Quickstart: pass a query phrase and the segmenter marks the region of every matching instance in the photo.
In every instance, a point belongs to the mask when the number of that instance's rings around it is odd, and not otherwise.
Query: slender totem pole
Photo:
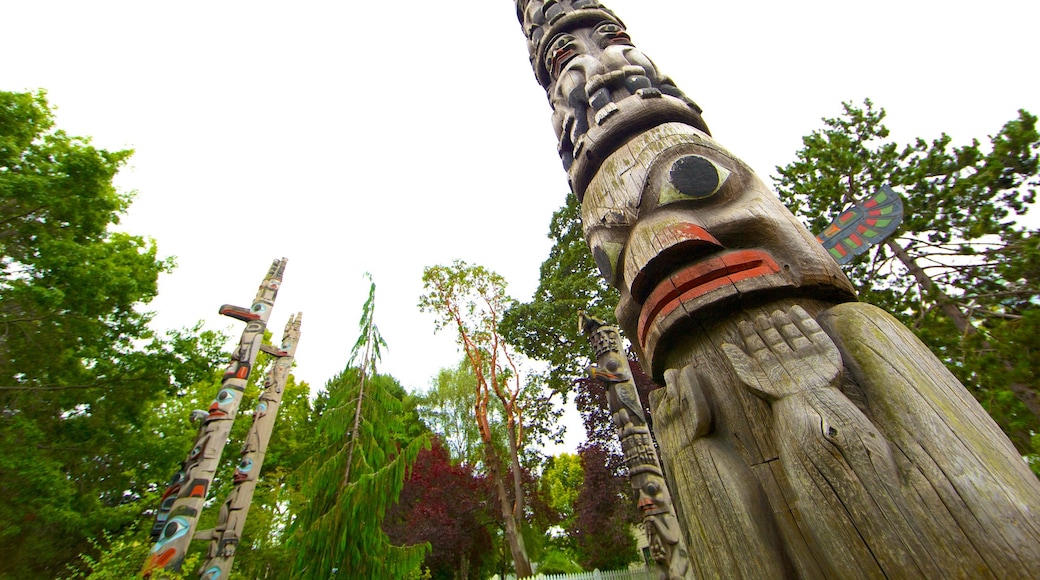
[[[697,107],[633,45],[620,19],[595,0],[515,0],[536,76],[549,95],[561,157],[581,206],[585,235],[602,275],[622,293],[616,316],[654,378],[666,386],[651,395],[654,429],[695,577],[927,578],[1040,578],[1040,483],[986,412],[916,337],[883,310],[856,302],[854,288],[828,253],[745,164],[712,139]]]
[[[202,421],[194,445],[180,471],[174,475],[164,496],[157,524],[158,531],[157,540],[146,561],[142,572],[144,577],[150,577],[155,569],[179,570],[195,532],[196,526],[242,398],[250,372],[255,362],[283,275],[287,259],[274,260],[249,309],[224,304],[220,309],[221,314],[246,322],[239,344],[223,377],[221,388],[207,412],[199,411],[192,412],[192,419]]]
[[[256,485],[264,460],[300,335],[302,312],[289,319],[285,327],[280,349],[263,345],[260,349],[277,358],[265,378],[265,387],[254,409],[252,423],[241,452],[241,459],[233,475],[234,486],[221,507],[217,524],[213,530],[199,531],[194,539],[209,540],[207,559],[201,567],[201,580],[218,580],[229,576]]]
[[[637,504],[643,515],[643,524],[652,556],[657,566],[658,577],[664,580],[680,580],[690,577],[689,559],[681,534],[669,490],[663,475],[650,431],[618,330],[599,319],[580,314],[579,327],[585,333],[597,359],[597,365],[590,367],[590,375],[607,386],[609,409],[619,437],[631,485],[637,496]]]

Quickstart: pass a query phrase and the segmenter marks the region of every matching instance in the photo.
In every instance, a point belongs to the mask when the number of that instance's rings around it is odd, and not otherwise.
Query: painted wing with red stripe
[[[865,252],[872,246],[879,244],[896,231],[903,218],[903,204],[900,196],[886,184],[875,194],[861,203],[857,204],[843,212],[817,236],[817,240],[823,245],[838,264],[843,265],[849,262],[855,257]]]

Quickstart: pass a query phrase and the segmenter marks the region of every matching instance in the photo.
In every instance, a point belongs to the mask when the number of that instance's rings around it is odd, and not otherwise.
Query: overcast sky
[[[550,215],[564,202],[568,186],[555,147],[549,106],[529,67],[525,43],[512,3],[501,0],[358,2],[183,1],[179,2],[0,0],[0,90],[47,89],[60,127],[109,149],[132,148],[137,152],[116,183],[138,194],[120,229],[155,238],[163,255],[176,256],[178,268],[161,280],[156,328],[186,327],[199,320],[237,336],[242,327],[215,314],[223,302],[248,306],[273,257],[286,256],[289,264],[270,324],[277,336],[291,312],[305,313],[295,374],[316,388],[344,367],[367,289],[362,273],[371,272],[377,285],[377,322],[390,347],[380,367],[411,389],[426,389],[437,370],[460,359],[452,335],[433,333],[433,318],[417,311],[423,267],[463,258],[505,275],[513,297],[529,300],[550,245],[546,236]],[[604,0],[625,22],[636,44],[700,106],[715,138],[767,178],[793,159],[802,136],[821,126],[820,117],[838,115],[842,101],[870,98],[889,112],[888,125],[897,142],[949,133],[957,144],[993,134],[1021,108],[1040,114],[1036,35],[1040,1],[989,0],[985,2],[885,1],[700,2],[664,0]]]

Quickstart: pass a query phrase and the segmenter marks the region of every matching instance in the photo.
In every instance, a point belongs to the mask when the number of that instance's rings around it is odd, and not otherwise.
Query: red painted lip
[[[682,269],[660,282],[644,303],[639,319],[638,330],[640,343],[645,346],[646,338],[652,323],[660,317],[665,316],[681,307],[683,303],[700,297],[712,291],[739,281],[780,272],[780,268],[771,255],[761,250],[735,250],[713,255],[694,264]]]
[[[626,277],[632,280],[630,289],[633,297],[641,303],[645,303],[656,286],[670,274],[674,267],[705,256],[717,254],[725,250],[721,243],[705,229],[691,223],[677,223],[653,232],[651,245],[660,248],[655,254],[642,261],[626,258]],[[647,252],[636,252],[637,255],[645,255]]]

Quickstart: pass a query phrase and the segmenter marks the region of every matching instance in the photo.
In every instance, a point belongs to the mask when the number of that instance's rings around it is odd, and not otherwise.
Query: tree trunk
[[[492,466],[491,469],[499,499],[500,508],[505,526],[505,531],[513,560],[517,577],[521,578],[533,576],[533,570],[527,554],[524,542],[517,519],[510,503],[500,463],[495,461],[498,465]]]
[[[906,250],[893,240],[889,239],[885,243],[926,291],[936,296],[942,312],[950,318],[961,335],[966,336],[973,335],[979,331],[971,324],[970,320],[951,298],[943,292],[906,251]],[[1040,421],[1040,396],[1030,385],[1014,382],[1007,385],[1011,391],[1036,418]],[[1013,365],[1009,361],[1001,359],[1002,366],[1010,373],[1013,369]],[[987,350],[992,348],[988,341],[982,341],[982,347]]]

